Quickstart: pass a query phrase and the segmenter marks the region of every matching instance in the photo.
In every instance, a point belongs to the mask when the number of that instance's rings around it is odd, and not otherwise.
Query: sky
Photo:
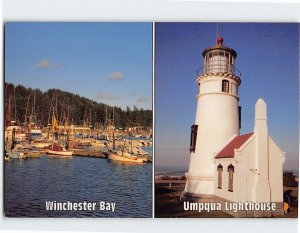
[[[126,106],[147,109],[152,109],[152,23],[5,23],[5,81],[10,83],[17,84],[46,91],[51,88],[56,88],[76,94],[100,102],[126,109]]]
[[[242,123],[241,134],[253,132],[255,103],[259,98],[263,98],[267,105],[269,134],[286,155],[285,170],[298,170],[299,146],[298,134],[299,130],[299,46],[299,24],[283,23],[199,23],[156,23],[155,30],[155,161],[156,169],[166,168],[175,170],[188,169],[189,161],[189,151],[190,129],[195,120],[196,106],[196,96],[198,92],[196,81],[196,72],[203,64],[202,50],[216,44],[217,35],[223,36],[224,40],[223,44],[236,50],[237,56],[235,67],[241,72],[241,84],[239,88],[239,104],[242,108]]]

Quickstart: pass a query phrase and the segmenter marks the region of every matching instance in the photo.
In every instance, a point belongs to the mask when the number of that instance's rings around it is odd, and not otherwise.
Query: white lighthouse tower
[[[204,65],[203,69],[199,70],[197,76],[197,83],[199,87],[199,91],[197,97],[197,107],[195,123],[191,128],[190,159],[189,170],[186,174],[187,181],[184,191],[181,196],[184,201],[192,198],[209,198],[214,196],[214,175],[215,173],[214,158],[217,152],[221,150],[230,140],[239,134],[240,126],[240,108],[238,104],[239,99],[238,94],[238,88],[241,82],[240,77],[240,73],[234,68],[235,60],[237,55],[236,51],[223,45],[223,37],[217,37],[217,45],[207,48],[202,53],[204,60]]]

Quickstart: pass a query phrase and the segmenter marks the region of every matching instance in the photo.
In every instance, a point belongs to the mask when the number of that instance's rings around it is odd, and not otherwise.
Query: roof
[[[219,36],[217,39],[217,45],[209,47],[209,48],[204,49],[202,53],[203,57],[205,57],[205,55],[208,51],[213,50],[219,49],[224,50],[226,50],[231,53],[234,57],[235,59],[237,55],[237,54],[235,50],[225,46],[223,46],[223,37]]]
[[[215,157],[216,159],[221,158],[233,158],[234,156],[234,151],[235,149],[239,149],[253,134],[254,133],[248,133],[243,135],[237,136],[224,147]]]
[[[205,57],[205,55],[208,51],[220,49],[223,50],[225,50],[231,53],[234,57],[235,59],[237,56],[237,54],[235,50],[231,48],[223,46],[224,45],[214,45],[216,46],[212,46],[207,48],[202,51],[202,56]]]

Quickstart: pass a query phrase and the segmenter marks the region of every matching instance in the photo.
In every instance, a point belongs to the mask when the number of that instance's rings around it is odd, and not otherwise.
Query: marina
[[[10,217],[144,217],[152,217],[152,127],[132,126],[133,123],[125,122],[126,127],[115,126],[115,107],[110,108],[112,120],[108,116],[108,106],[106,106],[105,119],[103,125],[94,121],[101,120],[101,116],[92,120],[92,111],[90,110],[89,119],[84,119],[81,125],[71,124],[69,113],[57,119],[57,95],[53,94],[49,110],[48,127],[38,119],[35,110],[35,99],[30,114],[28,105],[25,112],[25,122],[17,120],[16,104],[14,108],[9,96],[6,108],[5,127],[4,180],[4,198],[5,216]],[[82,208],[76,209],[77,203],[97,203],[99,208],[90,209]],[[76,203],[71,211],[64,207],[67,203]],[[134,114],[139,114],[137,108]],[[70,111],[68,105],[66,111]]]
[[[39,159],[27,159],[25,160],[13,159],[5,163],[4,202],[5,215],[8,217],[112,217],[152,217],[152,179],[150,178],[152,174],[152,165],[148,163],[140,165],[124,164],[115,163],[105,159],[99,159],[91,157],[72,156],[72,159],[54,159],[43,153]],[[97,209],[94,211],[46,211],[46,201],[67,202],[82,202],[86,201],[91,202],[96,202],[103,201],[116,203],[116,208],[114,212],[108,211],[101,211]],[[152,147],[145,148],[152,156]]]

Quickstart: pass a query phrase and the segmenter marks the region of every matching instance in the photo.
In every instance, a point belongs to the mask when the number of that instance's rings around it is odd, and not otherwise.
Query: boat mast
[[[9,93],[8,106],[8,107],[6,115],[6,120],[5,125],[6,129],[10,124],[10,122],[11,118],[10,120],[11,116],[11,104],[10,99],[10,95]]]
[[[90,107],[89,120],[90,134],[89,138],[91,139],[92,130],[92,126],[91,115],[91,109]]]
[[[16,106],[16,96],[15,91],[16,87],[14,87],[14,121],[18,122],[17,121],[17,117]]]
[[[131,154],[133,154],[133,148],[132,137],[132,133],[130,133],[131,147]]]
[[[52,138],[52,151],[54,147],[55,132],[53,131],[55,131],[54,120],[54,108],[53,106],[52,117],[52,135],[53,133]]]
[[[115,150],[115,132],[114,119],[114,106],[113,109],[113,126],[112,124],[113,130],[113,150]]]
[[[31,116],[33,119],[34,126],[36,126],[37,122],[36,113],[36,96],[34,95],[33,99],[33,103]]]
[[[48,119],[47,123],[48,129],[47,139],[49,139],[50,135],[50,125],[51,127],[50,121],[52,109],[53,101],[54,96],[53,95],[51,100],[49,112]]]
[[[55,110],[57,114],[57,93],[56,96],[55,106],[52,107],[52,135],[53,133],[52,138],[52,151],[54,148],[54,140],[56,137],[57,136],[58,138],[58,133],[56,131],[56,125],[58,121],[56,119],[56,122],[54,122],[55,116]]]
[[[106,106],[106,111],[105,124],[105,129],[107,129],[107,104]]]
[[[70,129],[69,124],[69,99],[68,97],[68,101],[67,116],[67,139],[66,148],[68,151],[69,147],[69,138],[70,134],[69,136],[70,131],[69,133]]]

